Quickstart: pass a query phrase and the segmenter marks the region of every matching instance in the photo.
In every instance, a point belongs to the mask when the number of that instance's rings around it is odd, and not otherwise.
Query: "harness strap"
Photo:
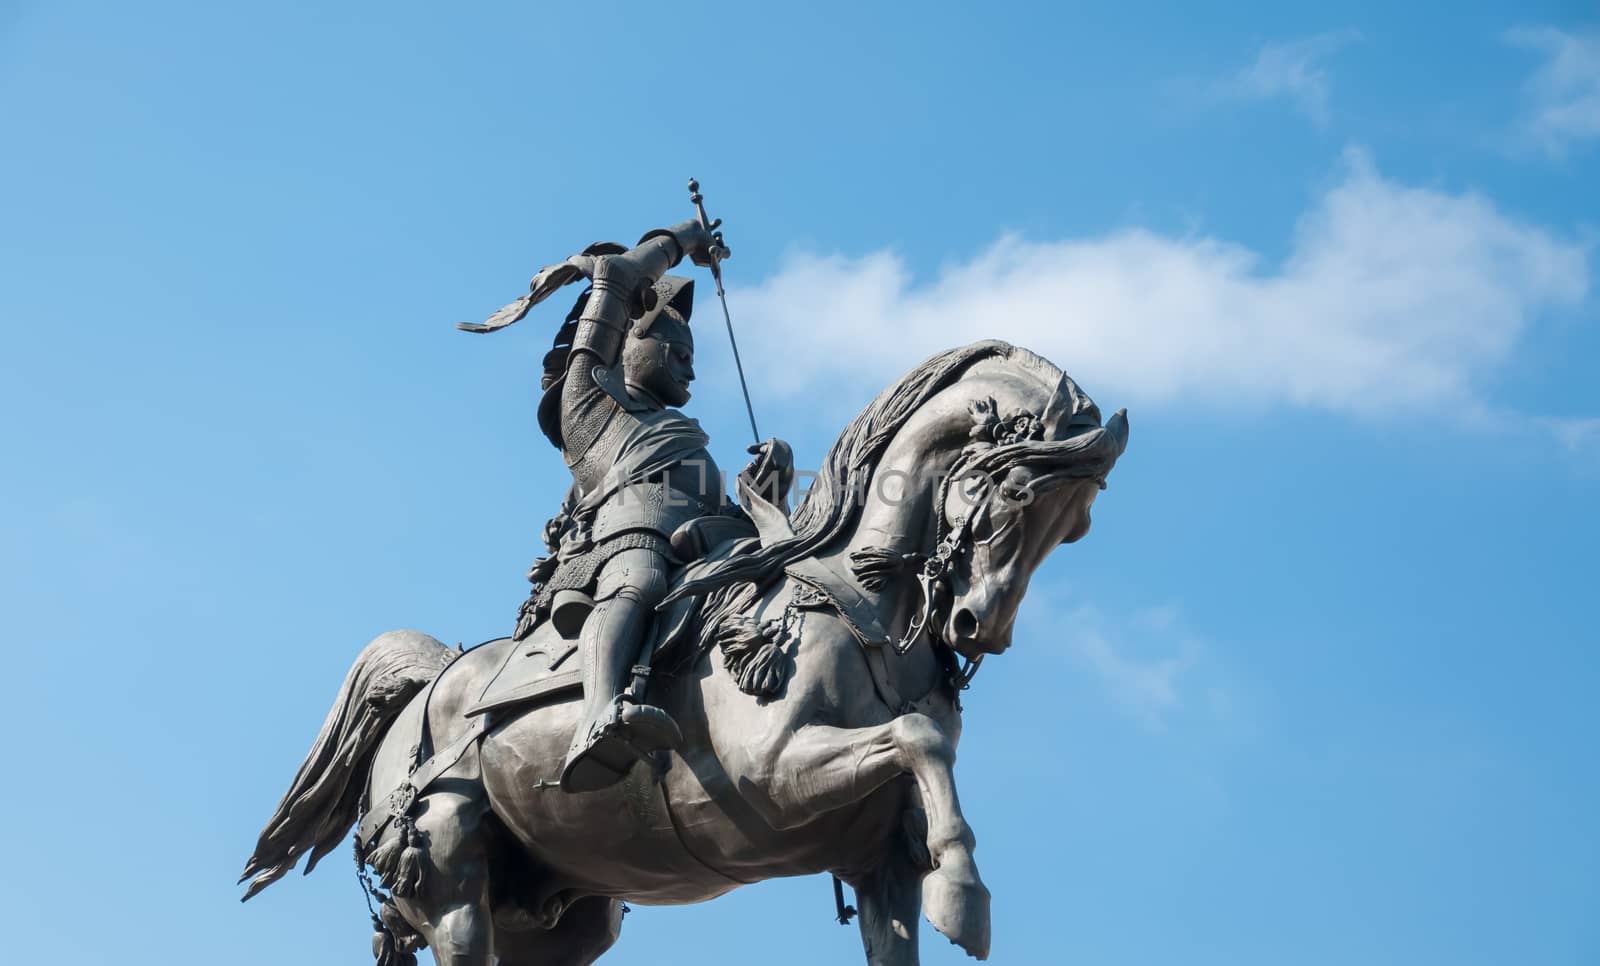
[[[825,594],[862,645],[873,651],[890,642],[891,637],[878,618],[876,608],[866,598],[851,579],[836,569],[829,563],[814,557],[807,557],[793,562],[785,567],[785,574]]]
[[[418,795],[458,762],[472,744],[486,732],[489,714],[475,716],[466,730],[418,765],[411,775],[384,800],[387,808],[381,806],[371,809],[360,821],[357,834],[361,849],[368,849],[394,819],[408,811]]]
[[[458,655],[424,688],[419,741],[412,755],[428,750],[428,758],[414,763],[406,779],[384,798],[383,802],[361,816],[357,826],[356,847],[362,853],[371,848],[390,823],[408,812],[422,792],[459,761],[464,754],[488,729],[492,715],[482,714],[474,718],[465,730],[441,748],[433,749],[429,717],[432,697],[436,688],[459,659]]]
[[[906,701],[894,686],[887,665],[887,658],[882,647],[864,647],[864,656],[873,680],[874,687],[880,697],[896,716],[902,715],[912,710],[912,702]]]
[[[874,608],[851,580],[822,560],[810,556],[794,562],[785,568],[785,573],[793,579],[821,593],[827,600],[832,610],[848,628],[861,646],[875,689],[880,699],[898,716],[912,708],[894,685],[884,652],[891,639],[881,623]]]

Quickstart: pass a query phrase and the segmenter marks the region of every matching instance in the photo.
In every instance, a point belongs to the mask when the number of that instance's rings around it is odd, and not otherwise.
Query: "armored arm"
[[[595,368],[617,366],[630,321],[643,313],[647,300],[655,298],[654,283],[686,255],[696,257],[711,241],[706,231],[693,221],[649,233],[631,250],[609,254],[583,254],[567,261],[592,280],[592,290],[580,314],[566,363],[566,376],[561,390],[560,417],[561,447],[570,466],[583,457],[609,423],[617,404],[594,379]]]
[[[653,284],[686,256],[696,257],[713,242],[704,229],[695,221],[686,221],[670,229],[658,229],[647,234],[636,247],[619,254],[577,257],[587,261],[583,268],[592,281],[592,291],[578,322],[568,366],[614,365],[617,360],[630,322],[648,308],[644,300],[654,298]]]
[[[523,319],[531,309],[559,289],[585,276],[594,282],[594,294],[580,320],[579,347],[596,354],[607,364],[614,360],[630,317],[636,318],[644,308],[640,300],[649,297],[649,289],[660,276],[687,255],[700,265],[715,266],[716,259],[727,254],[717,238],[698,222],[688,220],[670,229],[660,229],[647,233],[636,247],[628,251],[613,243],[597,243],[579,254],[540,270],[530,282],[529,292],[499,309],[481,323],[458,323],[457,329],[478,334],[498,331]],[[596,329],[612,335],[595,337]]]

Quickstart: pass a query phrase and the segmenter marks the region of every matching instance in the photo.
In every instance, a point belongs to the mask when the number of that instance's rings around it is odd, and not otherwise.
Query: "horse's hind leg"
[[[489,903],[489,866],[484,826],[489,817],[481,790],[473,788],[452,789],[469,783],[445,781],[442,788],[428,794],[415,806],[415,822],[425,844],[424,875],[419,895],[395,900],[404,918],[418,927],[432,949],[437,966],[490,966],[493,935],[492,918]]]
[[[512,932],[502,930],[496,932],[494,949],[499,966],[590,966],[616,942],[622,924],[622,902],[607,897],[591,896],[576,901],[566,909],[556,926],[548,930],[534,928]]]
[[[904,842],[892,846],[889,858],[865,877],[853,883],[859,908],[858,921],[868,966],[919,966],[919,914],[921,905],[920,884],[923,872],[911,859]]]

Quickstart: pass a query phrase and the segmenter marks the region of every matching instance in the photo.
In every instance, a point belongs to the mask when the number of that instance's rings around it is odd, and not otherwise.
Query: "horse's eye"
[[[1014,506],[1026,506],[1032,502],[1034,494],[1031,485],[1014,483],[1008,480],[1000,486],[1000,495],[1003,500]]]
[[[1035,474],[1025,468],[1018,467],[1011,470],[1001,482],[999,488],[1000,497],[1008,504],[1014,506],[1026,506],[1033,502],[1034,496],[1032,487],[1035,481]]]

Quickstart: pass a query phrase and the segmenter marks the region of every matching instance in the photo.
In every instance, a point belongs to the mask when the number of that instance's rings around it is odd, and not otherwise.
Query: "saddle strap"
[[[393,820],[409,811],[416,799],[436,780],[457,763],[471,746],[487,732],[490,714],[481,714],[472,718],[468,728],[418,765],[408,778],[384,799],[382,804],[369,810],[360,820],[357,829],[358,846],[363,853],[373,846],[377,839]]]

